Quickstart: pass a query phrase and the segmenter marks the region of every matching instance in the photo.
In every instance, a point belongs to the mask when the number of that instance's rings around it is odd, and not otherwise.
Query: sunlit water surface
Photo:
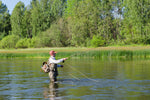
[[[65,68],[58,68],[59,72],[58,81],[55,83],[51,83],[49,79],[48,74],[41,72],[40,69],[42,62],[48,59],[32,59],[16,58],[14,59],[0,59],[0,100],[35,100],[39,99],[46,100],[84,100],[150,100],[150,60],[115,60],[109,59],[105,60],[97,59],[71,59],[67,61],[63,64]]]

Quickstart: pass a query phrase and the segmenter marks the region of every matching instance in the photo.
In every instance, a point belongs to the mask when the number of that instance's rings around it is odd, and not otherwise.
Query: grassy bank
[[[145,57],[150,57],[150,46],[137,46],[133,47],[127,46],[129,47],[108,47],[92,48],[68,48],[70,47],[62,48],[41,48],[25,49],[18,49],[0,50],[0,58],[19,57],[26,57],[24,58],[31,57],[37,58],[44,57],[49,57],[49,52],[50,50],[54,50],[58,52],[57,55],[57,57],[90,57],[94,58],[109,57],[124,57],[128,58],[135,57],[142,57],[147,58]]]

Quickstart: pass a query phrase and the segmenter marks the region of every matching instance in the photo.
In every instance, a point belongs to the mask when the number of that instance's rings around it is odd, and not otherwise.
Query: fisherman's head
[[[55,57],[55,54],[58,53],[52,50],[49,52],[50,55]]]

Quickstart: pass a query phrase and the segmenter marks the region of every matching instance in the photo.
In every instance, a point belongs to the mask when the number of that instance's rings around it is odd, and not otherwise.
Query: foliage
[[[40,38],[38,43],[38,47],[52,47],[51,43],[50,34],[49,33],[50,29],[46,30],[48,31],[43,32],[36,37]]]
[[[132,0],[127,0],[123,2],[123,4],[125,7],[124,12],[123,27],[124,27],[123,31],[127,33],[124,33],[129,36],[131,36],[129,37],[133,40],[131,41],[135,41],[132,39],[140,37],[139,38],[143,37],[141,38],[146,38],[149,33],[148,34],[148,29],[145,29],[150,21],[149,17],[150,15],[150,10],[149,10],[150,8],[147,6],[150,4],[148,0],[142,0],[142,3],[141,0],[131,1]],[[144,42],[139,40],[140,43],[144,43]]]
[[[10,16],[9,12],[8,14],[7,6],[2,3],[2,1],[0,1],[0,40],[5,36],[9,34],[9,31],[11,31]]]
[[[42,47],[60,47],[68,45],[68,38],[66,33],[65,22],[63,19],[59,19],[57,22],[52,25],[51,25],[50,29],[49,29],[41,34],[38,35],[38,36],[40,39],[39,45]]]
[[[29,41],[28,48],[33,48],[38,47],[38,44],[40,39],[37,37],[33,37],[32,39],[28,39],[28,40]]]
[[[32,33],[33,38],[35,36],[41,31],[40,26],[40,22],[42,22],[41,19],[42,16],[40,16],[40,10],[39,5],[40,7],[39,2],[38,0],[33,0],[32,5],[31,13],[31,17],[32,21],[31,19]]]
[[[19,40],[19,36],[13,35],[9,35],[5,37],[0,41],[0,48],[5,48],[3,49],[8,48],[15,48],[15,46],[18,40]]]
[[[22,24],[23,26],[22,27],[23,31],[22,29],[22,34],[23,38],[32,38],[32,32],[31,19],[31,9],[27,7],[26,7],[23,15]]]
[[[21,39],[17,42],[16,47],[17,48],[27,48],[28,47],[27,38],[23,38],[25,39]]]
[[[17,3],[11,15],[9,14],[6,6],[0,0],[0,40],[11,33],[12,33],[22,38],[17,44],[16,47],[23,48],[28,47],[26,48],[33,47],[63,47],[70,46],[81,47],[92,46],[96,47],[106,45],[106,46],[113,45],[119,45],[142,44],[150,44],[149,33],[150,35],[150,4],[149,0],[32,0],[30,4],[26,8],[23,2],[19,2]],[[33,43],[36,42],[36,45]],[[26,42],[29,41],[29,43]]]
[[[97,31],[99,20],[100,22],[99,15],[100,9],[98,5],[95,1],[89,0],[82,1],[78,0],[79,1],[74,1],[71,3],[70,3],[71,1],[67,1],[69,2],[68,6],[70,7],[68,8],[67,9],[68,15],[66,16],[70,16],[66,19],[68,19],[69,33],[72,37],[71,38],[71,44],[74,46],[84,46],[88,45],[86,43],[86,39],[89,38],[93,38],[91,37],[99,31]],[[68,10],[72,8],[72,11]],[[76,6],[73,6],[74,5]]]
[[[23,25],[22,21],[25,8],[24,7],[24,2],[23,4],[20,0],[20,2],[18,2],[13,10],[11,17],[11,21],[12,31],[13,34],[18,35],[21,37],[23,37],[23,33],[22,35],[23,30],[23,28],[22,30],[23,26],[22,23]]]
[[[36,47],[38,42],[38,38],[31,38],[33,39],[27,38],[23,38],[25,39],[20,39],[16,44],[16,48],[31,48]]]
[[[94,35],[91,41],[91,46],[94,47],[98,47],[103,46],[105,42],[104,41],[101,36],[96,36]]]

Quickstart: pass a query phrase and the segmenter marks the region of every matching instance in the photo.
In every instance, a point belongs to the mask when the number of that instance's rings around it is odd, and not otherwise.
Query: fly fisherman
[[[64,61],[68,59],[66,58],[64,58],[56,60],[55,57],[57,52],[56,52],[52,50],[52,51],[49,52],[50,56],[50,58],[48,60],[49,69],[50,69],[49,73],[49,77],[52,82],[58,81],[57,80],[58,72],[57,67],[63,67],[63,65],[59,65],[58,63],[64,62]]]

